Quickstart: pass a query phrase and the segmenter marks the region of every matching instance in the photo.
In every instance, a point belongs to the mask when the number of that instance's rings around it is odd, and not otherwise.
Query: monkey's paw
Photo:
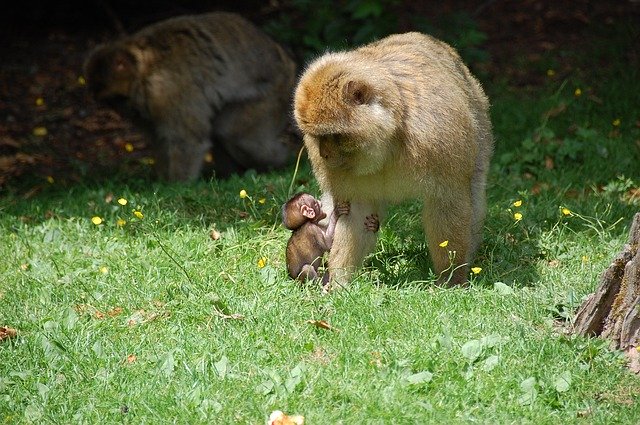
[[[379,218],[377,214],[371,214],[365,218],[364,227],[365,225],[365,230],[369,231],[374,232],[374,233],[378,231],[380,226]]]
[[[337,216],[348,215],[350,212],[350,203],[348,202],[337,202],[335,206],[335,211],[337,215]]]

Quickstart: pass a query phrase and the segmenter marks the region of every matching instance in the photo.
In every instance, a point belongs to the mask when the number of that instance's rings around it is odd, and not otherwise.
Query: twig
[[[159,237],[155,231],[154,230],[153,234],[160,247],[165,254],[177,265],[186,277],[190,284],[194,286],[194,283],[192,279],[186,269],[171,255],[161,242]]]
[[[300,149],[300,150],[297,157],[296,164],[292,178],[288,191],[287,195],[291,197],[291,193],[295,180],[299,167],[300,162],[302,153],[304,150],[304,144]]]

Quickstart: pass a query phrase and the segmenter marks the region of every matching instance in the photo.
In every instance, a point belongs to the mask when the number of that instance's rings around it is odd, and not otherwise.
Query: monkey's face
[[[394,144],[395,135],[398,130],[398,125],[394,111],[394,92],[390,94],[391,89],[378,80],[372,80],[360,72],[354,73],[348,65],[330,55],[328,60],[312,65],[301,79],[294,97],[294,115],[299,127],[305,135],[305,142],[317,165],[330,169],[335,169],[357,175],[366,175],[380,171],[391,159],[397,147]]]
[[[337,134],[329,134],[318,136],[315,139],[320,157],[322,158],[326,166],[330,168],[337,168],[348,169],[352,168],[353,156],[356,151],[345,135]]]
[[[116,110],[125,111],[128,106],[128,100],[130,96],[132,84],[136,76],[136,70],[135,59],[131,53],[122,48],[113,48],[109,46],[104,46],[97,49],[90,57],[85,66],[85,72],[87,79],[89,89],[96,100]]]
[[[339,134],[333,133],[328,135],[304,137],[308,147],[316,152],[320,158],[321,164],[328,169],[338,170],[356,175],[366,175],[378,172],[391,158],[394,144],[392,138],[379,138],[372,134],[366,134],[362,136],[355,134]]]

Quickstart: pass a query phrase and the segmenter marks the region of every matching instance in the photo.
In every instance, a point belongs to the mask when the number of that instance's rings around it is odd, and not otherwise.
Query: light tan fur
[[[200,174],[205,155],[213,143],[214,169],[222,176],[252,168],[260,171],[284,165],[291,153],[284,141],[283,133],[288,123],[289,106],[295,80],[295,64],[280,46],[242,17],[227,12],[171,18],[149,26],[134,34],[96,48],[91,54],[85,66],[88,85],[97,100],[103,101],[134,121],[151,134],[158,152],[158,170],[162,177],[172,180],[193,180]]]
[[[375,233],[362,231],[362,221],[372,212],[383,218],[388,203],[412,199],[424,200],[423,223],[432,259],[441,283],[460,284],[467,280],[470,261],[480,242],[485,211],[485,183],[493,146],[488,100],[479,83],[471,74],[455,50],[443,42],[418,32],[390,36],[352,51],[325,54],[309,65],[299,81],[294,98],[295,118],[302,132],[314,173],[323,191],[338,201],[351,203],[350,215],[338,219],[329,262],[333,286],[347,284],[365,256],[375,248]],[[446,239],[449,245],[444,249],[438,245]],[[454,255],[452,264],[449,251]]]

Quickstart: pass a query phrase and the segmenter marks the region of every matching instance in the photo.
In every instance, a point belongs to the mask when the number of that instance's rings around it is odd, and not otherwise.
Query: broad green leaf
[[[271,380],[267,380],[263,382],[256,386],[256,392],[257,392],[262,395],[267,395],[273,391],[275,386],[274,382]]]
[[[219,361],[215,363],[214,362],[214,367],[216,371],[216,372],[221,379],[224,379],[227,373],[228,369],[229,361],[227,357],[223,355]]]
[[[464,357],[468,359],[469,362],[475,362],[480,356],[482,352],[483,346],[479,340],[470,340],[462,346],[461,350]]]
[[[93,344],[92,349],[92,350],[96,356],[97,357],[101,359],[105,357],[105,356],[101,341],[99,340],[98,340]]]
[[[483,369],[488,372],[492,370],[498,365],[499,361],[499,357],[495,355],[491,355],[493,356],[490,356],[486,359],[485,360],[483,364]]]
[[[494,289],[501,295],[510,295],[514,293],[514,292],[513,288],[509,286],[502,282],[495,282],[494,285]]]
[[[298,385],[302,382],[303,372],[303,364],[299,364],[291,370],[288,378],[284,381],[284,386],[286,390],[289,394],[293,393]]]
[[[78,321],[78,316],[74,308],[68,308],[65,314],[63,321],[65,328],[69,330],[73,329]]]
[[[492,348],[494,347],[503,341],[503,337],[499,335],[495,334],[494,334],[486,336],[480,339],[480,343],[483,348]]]
[[[556,377],[554,384],[556,391],[560,392],[560,393],[568,391],[570,387],[572,380],[570,371],[566,371]]]
[[[408,384],[413,385],[418,385],[430,382],[432,380],[433,376],[432,372],[427,371],[423,371],[408,376],[404,379]]]
[[[39,394],[41,398],[46,399],[47,394],[50,390],[50,388],[46,385],[42,383],[37,383],[37,387],[38,393]]]
[[[522,391],[521,395],[518,399],[519,404],[524,405],[528,405],[533,404],[537,397],[536,380],[534,377],[530,377],[521,382],[520,386]]]
[[[161,364],[160,369],[161,373],[166,377],[171,377],[173,374],[175,366],[175,360],[174,356],[173,351],[169,351],[164,357]]]

